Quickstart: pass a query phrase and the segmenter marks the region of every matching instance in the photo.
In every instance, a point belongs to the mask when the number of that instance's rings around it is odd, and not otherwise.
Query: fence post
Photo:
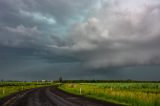
[[[80,96],[82,94],[82,90],[80,86]]]
[[[3,96],[5,93],[5,88],[3,88]]]

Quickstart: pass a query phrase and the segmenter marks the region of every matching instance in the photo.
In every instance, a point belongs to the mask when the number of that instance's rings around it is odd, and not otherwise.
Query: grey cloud
[[[0,38],[0,43],[5,46],[20,47],[26,47],[26,46],[28,47],[32,45],[35,45],[37,42],[38,41],[41,45],[40,41],[44,40],[43,39],[41,35],[41,32],[37,30],[37,27],[28,28],[23,26],[24,25],[19,25],[15,28],[9,27],[8,26],[4,27],[1,27]]]
[[[0,30],[1,30],[0,34],[1,44],[11,46],[28,46],[37,48],[34,45],[46,47],[49,45],[56,46],[61,46],[65,44],[63,36],[65,36],[67,30],[70,25],[71,24],[76,21],[82,21],[85,16],[85,14],[88,14],[88,11],[94,4],[93,0],[74,1],[72,0],[67,1],[67,2],[63,0],[49,0],[45,1],[41,0],[40,1],[32,0],[14,0],[16,1],[8,0],[4,0],[0,1]],[[24,32],[19,32],[22,30]]]
[[[64,0],[49,0],[45,1],[41,0],[40,1],[34,0],[14,0],[16,1],[8,0],[3,0],[1,1],[0,2],[0,8],[1,10],[0,15],[1,23],[3,23],[2,25],[8,24],[6,25],[9,26],[16,26],[22,24],[25,26],[33,26],[37,25],[39,28],[51,31],[52,30],[57,29],[57,27],[61,29],[64,25],[68,25],[73,22],[75,21],[82,20],[78,18],[80,18],[84,19],[82,14],[87,14],[88,12],[87,10],[93,6],[91,5],[95,2],[91,2],[94,0],[85,0],[79,1],[77,0],[76,2],[72,0],[68,0],[67,2]]]
[[[0,0],[0,59],[1,57],[0,64],[2,66],[1,70],[8,70],[6,73],[25,76],[23,74],[31,72],[28,76],[35,77],[37,72],[40,71],[40,77],[36,78],[43,78],[44,73],[52,72],[56,74],[59,73],[59,70],[66,74],[65,75],[66,80],[70,76],[78,76],[84,76],[87,80],[88,76],[83,73],[97,73],[97,79],[101,77],[111,79],[120,79],[125,75],[125,67],[151,65],[160,65],[160,50],[159,46],[160,36],[160,2],[157,0],[148,1],[148,2],[136,0],[110,0],[112,1],[104,0],[44,0]],[[27,68],[20,67],[16,70],[14,66],[19,64]],[[14,71],[7,67],[7,65],[12,67]],[[5,58],[5,62],[1,61]],[[51,74],[47,76],[51,78]],[[154,70],[157,72],[158,68]],[[132,70],[130,74],[134,73]],[[37,67],[41,65],[41,68]],[[22,62],[26,59],[27,61]]]
[[[92,67],[98,68],[102,67],[115,66],[138,65],[151,64],[160,64],[159,58],[160,50],[159,46],[160,28],[159,23],[160,11],[159,4],[154,5],[154,1],[146,6],[145,2],[140,2],[138,6],[135,0],[134,4],[133,1],[121,1],[120,3],[114,2],[110,2],[109,6],[103,4],[96,14],[84,22],[75,24],[70,31],[70,38],[72,42],[72,46],[69,46],[75,51],[75,56],[84,59],[84,65],[88,67]],[[124,4],[128,4],[125,8]],[[128,11],[124,10],[128,8]],[[127,6],[131,5],[131,7]]]

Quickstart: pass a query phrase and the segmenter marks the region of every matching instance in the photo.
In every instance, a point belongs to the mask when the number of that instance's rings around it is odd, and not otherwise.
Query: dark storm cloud
[[[28,46],[33,48],[37,48],[36,46],[46,47],[50,45],[55,46],[61,46],[65,44],[64,39],[65,34],[66,36],[66,32],[70,25],[74,23],[74,22],[81,21],[87,16],[84,15],[88,14],[88,9],[92,8],[93,4],[92,0],[83,0],[81,1],[77,0],[76,2],[72,0],[67,1],[67,2],[63,0],[49,0],[45,1],[41,0],[40,1],[34,0],[14,0],[16,1],[8,0],[1,0],[0,3],[0,44],[2,45],[19,47],[20,46]]]
[[[127,72],[123,73],[124,67],[151,65],[159,65],[160,63],[160,21],[160,2],[157,0],[140,1],[136,0],[84,0],[22,0],[0,0],[0,61],[1,71],[6,70],[3,76],[18,75],[25,76],[25,73],[33,73],[27,76],[34,77],[39,70],[39,77],[35,78],[43,78],[44,73],[50,77],[49,73],[54,72],[52,74],[62,72],[66,74],[65,78],[67,79],[71,76],[75,76],[74,80],[78,76],[83,76],[84,80],[88,78],[88,73],[93,79],[92,74],[97,74],[97,78],[120,79],[125,76]],[[156,73],[158,73],[157,69],[153,69]],[[157,76],[154,80],[158,80]],[[17,68],[13,66],[19,66]]]
[[[42,27],[45,31],[47,29],[54,30],[59,28],[59,29],[63,28],[63,25],[66,25],[75,20],[79,20],[79,18],[83,18],[83,15],[81,17],[81,14],[84,14],[87,12],[86,8],[90,8],[91,5],[92,7],[92,1],[90,0],[83,0],[81,1],[77,0],[73,2],[73,0],[68,0],[67,2],[64,0],[49,0],[45,1],[41,0],[40,1],[34,0],[14,0],[16,1],[8,0],[1,0],[0,3],[1,6],[0,7],[1,10],[0,15],[0,20],[2,25],[5,26],[14,26],[14,27],[22,24],[25,26],[37,26],[42,29]]]

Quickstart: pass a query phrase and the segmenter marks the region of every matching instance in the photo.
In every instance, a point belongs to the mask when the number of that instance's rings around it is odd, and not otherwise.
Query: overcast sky
[[[0,0],[0,78],[6,80],[10,79],[17,80],[30,80],[45,79],[52,80],[58,79],[61,72],[63,79],[115,79],[152,80],[160,80],[160,5],[160,0]]]

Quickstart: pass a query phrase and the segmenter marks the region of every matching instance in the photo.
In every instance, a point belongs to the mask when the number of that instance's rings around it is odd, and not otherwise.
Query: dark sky
[[[38,80],[45,79],[52,80],[58,79],[61,72],[63,79],[118,79],[149,80],[160,80],[160,12],[160,0],[83,0],[0,0],[0,79],[9,80]]]

